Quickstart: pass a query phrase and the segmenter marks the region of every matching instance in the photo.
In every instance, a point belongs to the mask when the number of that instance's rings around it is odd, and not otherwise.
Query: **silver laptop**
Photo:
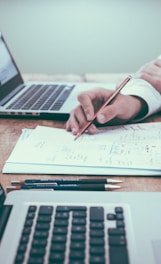
[[[111,89],[115,88],[115,84],[83,83],[37,83],[24,83],[21,74],[1,33],[0,34],[0,116],[23,117],[34,117],[46,119],[50,119],[57,118],[61,120],[67,119],[71,110],[78,104],[77,96],[80,92],[88,89],[92,89],[99,86]]]
[[[3,225],[3,231],[1,235],[0,254],[0,263],[7,264],[47,263],[82,264],[98,263],[101,264],[161,264],[161,193],[136,192],[132,193],[124,192],[95,192],[55,191],[24,191],[22,190],[9,193],[3,206],[1,206],[1,231]]]

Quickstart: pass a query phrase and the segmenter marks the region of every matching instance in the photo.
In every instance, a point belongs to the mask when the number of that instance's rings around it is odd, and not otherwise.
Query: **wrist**
[[[135,104],[137,111],[136,109],[135,116],[132,118],[136,119],[138,119],[142,118],[147,115],[148,111],[148,106],[146,102],[141,98],[136,96],[132,96],[133,98],[134,100],[135,98]]]

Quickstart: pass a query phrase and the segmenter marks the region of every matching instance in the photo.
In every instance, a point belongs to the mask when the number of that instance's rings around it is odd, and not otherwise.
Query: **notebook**
[[[161,201],[161,193],[136,192],[132,193],[124,192],[83,192],[67,191],[21,191],[13,191],[8,194],[3,207],[3,213],[9,217],[1,239],[0,250],[0,263],[6,264],[25,263],[41,263],[45,264],[49,263],[80,264],[98,263],[105,264],[141,264],[145,263],[152,264],[161,264],[161,230],[160,226],[161,220],[161,211],[160,207]]]
[[[90,135],[86,132],[76,140],[74,135],[64,129],[42,126],[38,126],[34,129],[23,129],[21,135],[8,159],[6,161],[2,169],[2,173],[37,174],[86,175],[118,175],[157,176],[161,176],[161,122],[150,122],[148,123],[142,123],[128,124],[116,126],[110,126],[98,128],[97,133]]]
[[[84,83],[54,83],[50,82],[46,83],[45,82],[37,83],[39,82],[31,83],[24,83],[20,72],[2,34],[0,32],[0,116],[17,117],[29,117],[49,119],[57,118],[61,120],[67,119],[71,110],[78,104],[77,97],[80,92],[98,87],[102,87],[110,89],[115,89],[115,84],[104,84]]]

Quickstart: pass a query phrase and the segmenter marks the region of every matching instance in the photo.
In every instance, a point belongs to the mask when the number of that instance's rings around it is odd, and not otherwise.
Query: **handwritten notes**
[[[147,175],[152,174],[157,175],[161,174],[161,123],[140,123],[121,126],[107,127],[99,129],[97,134],[94,135],[84,134],[75,141],[72,134],[63,129],[39,126],[32,131],[24,130],[19,140],[4,167],[3,172],[6,173],[40,173],[81,174],[103,174],[130,174]],[[29,135],[24,137],[24,133]]]

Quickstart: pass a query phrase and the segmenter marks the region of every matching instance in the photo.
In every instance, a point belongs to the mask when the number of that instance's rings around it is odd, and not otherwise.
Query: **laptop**
[[[161,193],[135,192],[88,192],[80,191],[79,193],[74,191],[30,191],[22,190],[20,191],[13,191],[8,194],[1,208],[0,228],[3,232],[1,230],[0,257],[0,263],[7,264],[47,263],[82,264],[98,263],[101,264],[141,264],[145,263],[152,264],[161,264],[161,229],[160,225],[161,221]]]
[[[30,117],[45,119],[53,119],[66,120],[69,116],[69,114],[73,108],[77,106],[78,102],[77,100],[77,96],[80,92],[98,87],[102,87],[110,89],[114,89],[116,84],[94,83],[81,82],[79,83],[55,83],[51,82],[45,83],[46,82],[24,83],[24,82],[20,72],[1,32],[0,34],[0,117],[6,116],[11,117]]]

